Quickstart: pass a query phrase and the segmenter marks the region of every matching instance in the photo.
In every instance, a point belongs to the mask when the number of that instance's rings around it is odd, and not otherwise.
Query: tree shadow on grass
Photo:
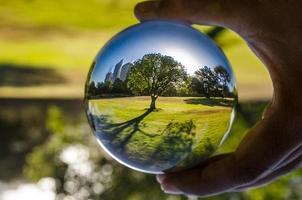
[[[130,120],[120,123],[116,123],[110,122],[109,118],[107,115],[97,116],[99,117],[94,116],[98,122],[94,125],[97,125],[96,130],[99,130],[104,138],[110,141],[113,146],[121,151],[123,151],[128,143],[135,133],[140,133],[147,134],[140,128],[144,126],[143,122],[141,121],[153,111],[148,110],[139,116]]]
[[[127,121],[120,123],[115,123],[110,120],[110,116],[106,115],[96,116],[92,116],[96,120],[94,124],[96,128],[96,132],[101,134],[97,136],[100,137],[103,143],[108,143],[110,149],[113,149],[120,157],[125,155],[130,156],[132,152],[126,152],[125,148],[135,134],[144,134],[151,138],[160,136],[161,140],[158,146],[154,146],[153,152],[150,152],[150,155],[146,155],[138,158],[134,155],[132,162],[137,163],[139,159],[140,165],[157,167],[160,169],[174,167],[172,166],[181,161],[185,157],[192,152],[192,147],[194,140],[196,127],[192,120],[181,122],[170,121],[160,135],[147,133],[142,130],[146,125],[141,121],[153,111],[147,110],[142,115]],[[141,145],[149,141],[141,141]]]
[[[150,158],[148,162],[152,164],[156,163],[158,165],[162,165],[160,168],[169,168],[173,167],[182,160],[189,155],[192,151],[192,146],[194,142],[194,138],[196,134],[195,132],[196,126],[191,119],[184,122],[176,122],[172,121],[167,125],[162,134],[163,138],[161,143],[158,145],[153,153],[149,158]]]
[[[235,102],[236,101],[232,99],[214,98],[209,99],[205,98],[193,98],[191,99],[185,99],[184,102],[188,104],[194,104],[198,105],[199,104],[213,107],[214,106],[232,107],[234,106]]]
[[[167,172],[172,172],[184,169],[185,168],[189,168],[195,166],[196,164],[200,164],[208,158],[213,154],[216,148],[212,142],[210,138],[206,137],[204,141],[202,150],[192,149],[191,153],[187,155],[184,159],[172,168],[164,171]]]
[[[49,68],[43,68],[26,65],[20,65],[12,64],[0,63],[0,86],[31,86],[38,85],[53,84],[64,83],[65,79],[53,69]]]
[[[151,169],[166,170],[173,170],[184,165],[194,163],[194,160],[202,156],[198,154],[195,155],[193,147],[196,134],[196,126],[192,120],[181,122],[171,120],[160,134],[153,135],[142,130],[146,125],[142,121],[153,111],[147,110],[144,113],[137,117],[121,123],[115,123],[111,121],[109,115],[91,116],[94,120],[93,127],[95,127],[97,133],[102,142],[109,150],[113,150],[118,157],[126,158],[135,165],[139,165],[143,168],[146,167]],[[160,137],[159,143],[149,152],[145,155],[141,151],[139,158],[137,153],[138,149],[126,149],[127,143],[128,145],[135,134],[143,134],[152,139],[152,137]],[[209,139],[205,147],[203,154],[213,153],[213,147]],[[150,140],[147,138],[135,145],[140,145],[139,148],[146,144]]]

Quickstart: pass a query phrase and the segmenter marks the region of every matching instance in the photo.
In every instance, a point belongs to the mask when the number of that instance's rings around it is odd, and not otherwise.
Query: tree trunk
[[[151,101],[149,110],[152,111],[156,109],[156,100],[157,98],[153,96],[151,96]]]

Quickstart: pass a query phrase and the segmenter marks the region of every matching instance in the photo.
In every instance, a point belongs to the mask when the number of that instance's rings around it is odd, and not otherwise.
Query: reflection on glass
[[[89,122],[101,146],[113,157],[125,165],[137,170],[150,173],[159,173],[178,170],[192,166],[210,156],[219,146],[226,136],[232,124],[234,109],[237,97],[233,73],[224,55],[216,45],[207,37],[191,27],[177,23],[161,21],[152,21],[137,25],[126,30],[114,37],[98,54],[91,68],[86,85],[86,110]]]

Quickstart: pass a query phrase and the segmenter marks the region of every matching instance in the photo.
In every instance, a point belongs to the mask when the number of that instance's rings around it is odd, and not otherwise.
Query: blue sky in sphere
[[[183,64],[188,74],[193,75],[195,71],[205,66],[212,67],[220,65],[226,68],[231,76],[232,82],[234,81],[233,73],[224,55],[218,47],[209,38],[198,31],[186,25],[177,23],[161,21],[150,21],[128,28],[116,36],[106,44],[96,57],[95,61],[96,65],[92,74],[92,80],[98,82],[103,82],[107,73],[114,70],[114,66],[123,59],[124,63],[133,62],[138,59],[141,59],[145,54],[156,53],[173,57],[177,61]]]

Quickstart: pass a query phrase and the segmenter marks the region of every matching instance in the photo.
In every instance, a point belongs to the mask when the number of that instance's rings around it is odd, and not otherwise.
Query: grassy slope
[[[197,155],[204,155],[208,153],[207,145],[211,144],[213,148],[217,147],[228,127],[229,128],[231,108],[228,107],[214,106],[213,107],[199,104],[187,104],[184,100],[191,98],[167,97],[162,97],[158,99],[157,105],[159,111],[152,112],[143,119],[140,123],[139,130],[135,132],[127,144],[127,148],[128,154],[140,159],[143,162],[147,161],[150,157],[159,157],[158,159],[163,161],[164,164],[174,153],[176,157],[177,153],[182,154],[187,144],[182,144],[182,146],[172,146],[180,142],[176,137],[177,143],[172,143],[166,142],[166,138],[165,130],[170,122],[177,123],[185,123],[192,120],[195,125],[193,141],[192,147]],[[111,124],[116,124],[125,122],[142,115],[149,106],[150,100],[148,97],[135,97],[131,98],[120,98],[96,100],[92,100],[91,103],[95,115],[107,115],[106,119],[109,119]],[[131,128],[127,128],[117,134],[110,143],[120,141],[127,137],[132,130]],[[183,131],[179,137],[184,137],[183,141],[188,139]],[[116,134],[113,128],[106,134]],[[153,154],[159,150],[158,154]]]
[[[0,53],[0,63],[13,63],[22,67],[22,65],[28,65],[39,68],[48,67],[58,69],[72,69],[86,71],[99,49],[113,34],[110,31],[105,33],[85,33],[78,35],[58,34],[42,36],[27,36],[21,39],[11,38],[6,38],[0,39],[0,46],[5,48]]]

